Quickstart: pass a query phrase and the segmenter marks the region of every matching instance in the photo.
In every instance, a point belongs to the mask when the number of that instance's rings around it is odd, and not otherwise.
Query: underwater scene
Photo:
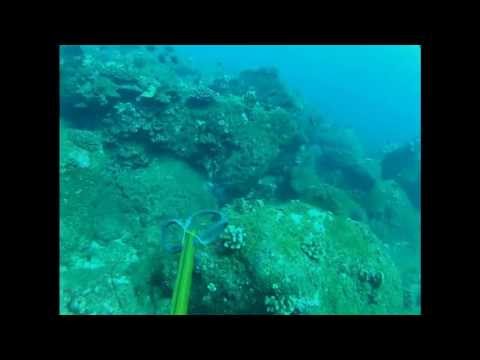
[[[59,47],[60,94],[59,181],[60,187],[59,248],[59,314],[67,315],[421,315],[420,160],[420,46],[230,45],[63,45]]]

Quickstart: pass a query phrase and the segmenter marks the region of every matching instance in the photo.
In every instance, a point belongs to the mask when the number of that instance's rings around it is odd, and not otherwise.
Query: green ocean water
[[[421,285],[420,262],[420,68],[418,47],[306,46],[80,46],[60,46],[60,280],[60,315],[157,315],[186,314],[329,315],[420,314]]]

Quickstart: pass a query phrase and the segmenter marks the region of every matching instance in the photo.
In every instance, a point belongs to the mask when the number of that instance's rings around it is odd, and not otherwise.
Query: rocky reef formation
[[[221,75],[206,79],[171,47],[145,46],[117,47],[99,46],[66,46],[61,50],[60,223],[61,312],[67,314],[168,314],[177,268],[179,254],[163,247],[160,227],[166,219],[187,217],[200,209],[214,209],[222,212],[229,222],[215,243],[197,247],[189,312],[199,314],[378,314],[414,312],[418,309],[418,259],[409,255],[419,252],[419,213],[415,205],[419,149],[407,147],[392,150],[379,161],[367,157],[353,132],[323,121],[307,120],[299,99],[290,94],[276,68],[248,69],[233,77]],[[398,252],[411,262],[397,262]]]
[[[148,50],[139,50],[130,54],[111,53],[111,61],[106,62],[98,55],[100,49],[90,49],[91,54],[86,54],[81,62],[73,62],[66,54],[62,70],[62,112],[76,127],[100,129],[104,134],[105,140],[117,151],[119,156],[132,166],[145,166],[148,162],[148,152],[167,152],[194,164],[206,174],[211,181],[219,183],[233,193],[243,194],[267,172],[271,163],[281,151],[298,137],[299,131],[292,112],[292,105],[286,100],[278,101],[278,96],[288,98],[276,72],[263,70],[241,73],[239,80],[241,85],[235,86],[230,83],[222,94],[191,77],[178,77],[175,72],[175,64],[161,62]],[[138,58],[144,59],[141,67],[135,62]],[[275,90],[278,94],[274,101],[270,92]]]

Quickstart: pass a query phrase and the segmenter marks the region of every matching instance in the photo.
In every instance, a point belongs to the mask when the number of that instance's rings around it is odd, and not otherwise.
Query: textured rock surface
[[[205,246],[197,243],[189,312],[215,314],[382,314],[419,312],[419,213],[415,203],[419,169],[419,147],[409,145],[387,152],[382,162],[367,157],[352,131],[334,126],[302,110],[301,100],[291,95],[275,68],[248,69],[235,76],[224,74],[206,75],[196,70],[171,47],[141,46],[71,46],[61,50],[60,215],[60,270],[61,312],[65,314],[168,314],[180,255],[162,242],[160,225],[169,218],[184,218],[201,209],[221,210],[230,221],[216,241]]]

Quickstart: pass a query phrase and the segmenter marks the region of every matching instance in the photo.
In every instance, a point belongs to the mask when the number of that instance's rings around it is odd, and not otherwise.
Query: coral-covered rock
[[[136,85],[130,85],[121,85],[116,88],[117,93],[119,94],[122,99],[128,99],[132,100],[137,98],[136,97],[143,93],[142,89]]]
[[[255,94],[255,99],[262,103],[265,107],[269,108],[280,107],[289,110],[297,110],[298,106],[292,96],[288,93],[279,77],[278,70],[272,67],[264,67],[256,69],[247,70],[240,73],[237,81],[232,84],[234,92],[239,95],[244,93],[249,98],[253,90]],[[247,102],[252,103],[248,99]]]
[[[125,103],[119,102],[114,107],[113,111],[107,115],[107,117],[103,119],[103,123],[108,126],[107,133],[117,138],[123,139],[136,138],[139,132],[144,131],[147,119],[144,113],[134,103],[128,102]]]
[[[205,208],[215,208],[215,201],[212,195],[205,191],[205,182],[199,174],[185,163],[168,158],[162,158],[164,159],[151,161],[148,167],[139,168],[134,170],[124,169],[120,172],[117,178],[117,184],[120,188],[124,197],[128,198],[131,202],[132,206],[145,215],[154,222],[161,218],[170,216],[181,217],[198,210]]]
[[[206,87],[202,87],[194,90],[192,94],[187,98],[186,105],[193,108],[204,107],[211,105],[216,102],[216,95],[214,91]]]
[[[94,151],[98,151],[102,152],[103,150],[101,135],[97,133],[92,131],[75,129],[68,130],[68,136],[70,141],[77,146],[85,150],[93,152]]]
[[[297,202],[291,202],[278,207],[252,202],[248,212],[239,212],[230,207],[224,210],[233,226],[243,228],[248,237],[240,250],[233,252],[215,247],[199,248],[198,265],[194,279],[191,303],[192,313],[240,314],[244,313],[305,314],[379,314],[400,311],[403,302],[400,280],[396,267],[375,236],[365,225],[339,218],[328,212]],[[209,291],[208,286],[215,283],[215,292]]]
[[[133,143],[129,144],[119,144],[116,153],[117,157],[120,164],[133,168],[144,167],[148,165],[151,159],[146,153],[144,148],[141,144],[137,144]]]

